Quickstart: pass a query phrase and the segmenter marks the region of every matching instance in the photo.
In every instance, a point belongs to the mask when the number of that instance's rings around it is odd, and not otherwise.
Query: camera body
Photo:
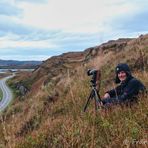
[[[96,83],[98,79],[98,75],[99,71],[95,69],[92,70],[88,69],[87,74],[88,76],[92,76],[91,83],[94,85],[96,85]]]

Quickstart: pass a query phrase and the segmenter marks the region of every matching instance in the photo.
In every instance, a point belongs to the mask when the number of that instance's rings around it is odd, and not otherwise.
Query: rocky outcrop
[[[20,83],[16,83],[15,86],[16,84],[16,88],[19,92],[20,97],[21,96],[25,96],[26,94],[29,90],[29,89],[22,84]]]

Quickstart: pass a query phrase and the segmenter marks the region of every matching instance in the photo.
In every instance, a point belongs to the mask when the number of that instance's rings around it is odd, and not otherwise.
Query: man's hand
[[[110,98],[110,97],[109,93],[105,93],[104,97],[103,98],[103,99]]]
[[[98,107],[102,107],[103,105],[102,101],[101,103],[100,101],[98,104]]]

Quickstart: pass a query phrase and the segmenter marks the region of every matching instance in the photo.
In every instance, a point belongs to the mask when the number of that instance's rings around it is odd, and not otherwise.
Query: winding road
[[[13,98],[11,90],[10,90],[6,84],[6,81],[11,78],[14,77],[14,74],[10,76],[8,76],[0,80],[0,87],[3,93],[3,97],[1,101],[0,102],[0,112],[2,112],[8,105],[12,99]]]

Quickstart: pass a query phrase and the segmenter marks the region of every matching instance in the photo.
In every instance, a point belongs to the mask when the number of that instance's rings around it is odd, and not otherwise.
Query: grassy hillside
[[[114,76],[114,69],[118,62],[127,62],[132,70],[133,75],[139,79],[148,87],[148,37],[147,36],[140,36],[138,39],[124,40],[124,43],[120,40],[109,42],[100,46],[88,49],[84,53],[80,53],[77,61],[65,58],[66,55],[56,59],[55,58],[47,60],[36,71],[29,75],[18,75],[9,83],[13,84],[19,81],[29,86],[30,90],[25,96],[17,96],[9,108],[1,115],[0,134],[0,145],[7,147],[28,148],[51,147],[114,147],[146,147],[148,144],[148,98],[147,94],[139,96],[139,103],[132,106],[133,107],[119,106],[114,106],[107,110],[101,109],[95,112],[94,107],[94,103],[93,99],[85,114],[83,109],[90,91],[90,77],[87,76],[86,72],[88,68],[95,69],[93,68],[100,69],[102,75],[100,93],[103,97],[104,92],[114,86],[113,80]]]

